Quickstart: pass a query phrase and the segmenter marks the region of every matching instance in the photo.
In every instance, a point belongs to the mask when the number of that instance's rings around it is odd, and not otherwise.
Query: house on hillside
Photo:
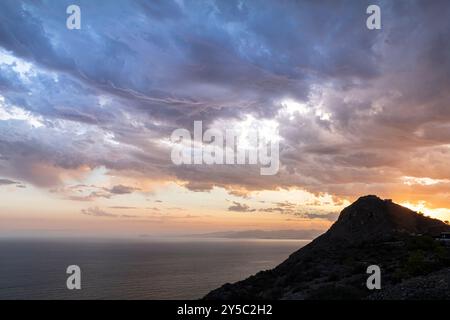
[[[436,238],[436,240],[441,242],[445,244],[446,245],[450,245],[450,232],[442,232],[439,237]]]

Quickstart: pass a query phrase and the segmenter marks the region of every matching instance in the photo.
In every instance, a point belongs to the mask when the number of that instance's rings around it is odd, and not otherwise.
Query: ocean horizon
[[[292,253],[307,244],[311,240],[261,239],[191,239],[177,238],[143,239],[23,239],[2,238],[0,242],[0,299],[130,299],[151,299],[155,300],[176,299],[200,299],[210,291],[226,283],[239,281],[260,271],[272,268],[282,262]],[[70,265],[78,265],[81,269],[81,290],[68,290],[66,286],[67,275],[66,268]]]

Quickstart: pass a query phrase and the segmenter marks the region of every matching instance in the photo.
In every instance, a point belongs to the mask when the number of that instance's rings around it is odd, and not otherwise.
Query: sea
[[[274,267],[283,261],[292,253],[307,244],[310,240],[215,239],[144,239],[130,240],[90,239],[54,239],[50,240],[36,239],[0,239],[0,299],[14,300],[19,299],[124,299],[128,300],[143,299],[161,300],[172,299],[200,299],[210,291],[226,283],[232,283],[246,278],[262,270],[266,270]],[[81,290],[68,290],[66,283],[69,276],[66,272],[69,265],[78,265],[81,271]]]

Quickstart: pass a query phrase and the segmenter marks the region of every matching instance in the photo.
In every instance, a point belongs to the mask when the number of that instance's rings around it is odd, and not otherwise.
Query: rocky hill
[[[342,211],[338,219],[327,232],[293,254],[285,261],[274,269],[261,272],[235,284],[226,284],[206,295],[205,299],[386,299],[406,298],[398,295],[402,285],[411,289],[413,283],[419,283],[417,290],[409,293],[409,297],[420,296],[420,285],[428,275],[434,281],[441,281],[440,289],[450,285],[450,248],[433,239],[442,232],[450,232],[450,226],[439,220],[429,218],[396,204],[389,200],[383,200],[374,195],[362,197]],[[367,267],[374,264],[380,266],[382,275],[382,290],[367,290],[366,283],[368,275],[366,271]],[[440,290],[434,295],[444,297]]]

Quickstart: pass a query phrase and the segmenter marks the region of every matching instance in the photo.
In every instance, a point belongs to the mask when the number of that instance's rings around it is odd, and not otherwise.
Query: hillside
[[[450,267],[450,250],[434,239],[442,232],[450,232],[450,226],[439,220],[427,217],[387,200],[371,195],[360,198],[342,211],[338,219],[327,232],[291,255],[288,259],[272,270],[263,271],[245,280],[232,284],[226,284],[206,295],[205,299],[365,299],[378,294],[378,299],[383,298],[381,293],[417,277],[423,277],[438,271]],[[368,290],[366,286],[366,269],[371,264],[379,265],[382,272],[382,289],[376,292]],[[443,281],[449,281],[449,277],[442,276]],[[390,298],[394,298],[391,293]]]

